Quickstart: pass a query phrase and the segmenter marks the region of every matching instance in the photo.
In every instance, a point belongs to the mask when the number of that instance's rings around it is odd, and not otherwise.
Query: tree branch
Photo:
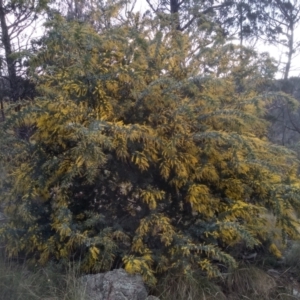
[[[211,10],[218,9],[231,5],[231,2],[227,2],[225,3],[220,5],[212,6],[203,11],[198,14],[193,16],[192,19],[187,22],[184,26],[180,27],[180,31],[183,31],[189,27],[199,16],[204,14],[204,15],[211,11]]]
[[[146,0],[146,1],[150,7],[153,11],[153,12],[157,13],[157,9],[154,8],[150,0]]]

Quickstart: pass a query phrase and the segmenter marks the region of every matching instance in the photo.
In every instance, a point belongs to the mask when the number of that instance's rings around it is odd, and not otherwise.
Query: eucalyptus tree
[[[281,45],[286,50],[284,53],[286,57],[284,64],[283,75],[283,79],[288,79],[292,66],[293,59],[298,52],[299,55],[300,45],[300,40],[298,37],[297,29],[300,29],[300,0],[273,0],[268,2],[269,7],[268,12],[268,21],[266,25],[266,34],[265,39],[269,42],[276,45]]]
[[[116,26],[126,22],[126,15],[134,11],[135,7],[136,1],[126,0],[101,0],[97,1],[93,0],[68,0],[56,1],[54,0],[51,6],[53,10],[60,14],[68,20],[70,21],[74,20],[91,25],[95,30],[99,32],[112,27],[112,26]]]
[[[0,0],[0,32],[1,44],[3,48],[3,53],[1,53],[1,77],[6,81],[7,95],[14,101],[18,100],[22,92],[22,80],[20,79],[21,71],[24,71],[22,64],[21,53],[30,48],[31,38],[37,21],[41,13],[46,10],[49,1],[45,0],[26,1],[4,0]]]
[[[176,30],[183,31],[190,29],[193,25],[197,24],[198,26],[217,14],[218,12],[226,9],[231,6],[234,2],[225,0],[217,3],[213,1],[193,0],[181,0],[160,1],[146,0],[147,3],[152,12],[156,14],[159,17],[169,18],[169,20],[172,25]]]

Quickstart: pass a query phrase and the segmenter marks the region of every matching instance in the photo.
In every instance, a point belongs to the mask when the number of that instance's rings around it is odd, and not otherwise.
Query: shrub
[[[296,220],[293,213],[299,210],[299,182],[294,155],[284,148],[272,145],[266,139],[266,123],[262,120],[264,103],[269,99],[256,94],[255,89],[239,92],[232,74],[218,78],[201,76],[188,55],[193,49],[187,35],[177,32],[163,32],[156,30],[157,26],[145,19],[139,21],[139,27],[126,25],[98,33],[87,25],[57,18],[48,24],[49,30],[41,48],[31,60],[32,71],[38,82],[38,89],[42,96],[24,104],[20,111],[10,110],[3,126],[1,148],[6,149],[3,161],[9,162],[9,180],[7,190],[0,196],[11,221],[0,230],[1,237],[5,240],[8,253],[12,256],[25,252],[34,261],[44,264],[51,260],[81,260],[82,269],[87,272],[105,271],[122,265],[129,273],[141,273],[149,284],[156,284],[155,274],[175,270],[183,274],[198,268],[210,276],[219,275],[219,265],[234,267],[237,263],[227,250],[243,241],[247,247],[253,247],[270,236],[264,224],[264,213],[269,210],[276,215],[276,224],[283,234],[297,237]],[[279,256],[278,248],[271,241],[269,250]]]

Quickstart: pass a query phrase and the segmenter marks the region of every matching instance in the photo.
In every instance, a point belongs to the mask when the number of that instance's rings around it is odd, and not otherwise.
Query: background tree
[[[0,0],[0,22],[1,30],[0,34],[1,38],[1,44],[4,50],[3,57],[1,57],[1,74],[2,80],[6,81],[3,87],[6,91],[6,95],[14,101],[18,100],[24,92],[25,84],[21,77],[24,71],[22,56],[19,54],[30,48],[30,37],[35,28],[34,25],[38,18],[40,13],[45,9],[48,1],[12,1]]]
[[[299,49],[300,42],[297,38],[296,30],[299,26],[300,16],[300,2],[297,0],[290,1],[280,0],[276,0],[272,1],[269,1],[269,7],[267,11],[268,15],[268,21],[266,29],[266,37],[267,41],[273,44],[283,46],[286,50],[285,54],[286,58],[285,66],[283,72],[283,77],[286,81],[288,79],[291,68],[292,59],[296,54]]]
[[[267,22],[268,14],[266,13],[267,5],[265,1],[249,1],[232,1],[232,5],[228,7],[228,10],[223,13],[226,16],[224,25],[227,33],[232,39],[239,41],[240,46],[250,46],[255,47],[255,44],[264,33],[264,26]]]
[[[146,0],[152,12],[154,12],[158,17],[163,18],[172,25],[174,29],[181,31],[189,30],[196,25],[196,26],[200,27],[205,23],[212,20],[211,18],[217,14],[217,12],[221,10],[224,11],[232,5],[233,1],[222,1],[216,5],[213,1],[204,1],[200,0],[190,1],[181,1],[177,0],[163,1],[158,1]]]
[[[118,0],[108,1],[76,0],[66,0],[64,1],[54,1],[52,8],[64,16],[69,20],[77,20],[81,22],[88,23],[94,27],[96,31],[100,31],[123,22],[126,20],[121,20],[131,11],[132,11],[135,5],[130,3],[130,1],[122,1]],[[120,12],[120,8],[122,8],[122,15]]]

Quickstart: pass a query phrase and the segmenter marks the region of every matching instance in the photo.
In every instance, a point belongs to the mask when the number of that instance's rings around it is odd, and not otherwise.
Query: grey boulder
[[[104,273],[100,273],[93,275],[88,275],[81,277],[81,282],[82,286],[85,290],[86,295],[88,300],[154,300],[159,298],[151,298],[151,296],[147,297],[148,294],[144,284],[140,275],[131,275],[127,273],[124,269],[116,269],[109,272]]]

